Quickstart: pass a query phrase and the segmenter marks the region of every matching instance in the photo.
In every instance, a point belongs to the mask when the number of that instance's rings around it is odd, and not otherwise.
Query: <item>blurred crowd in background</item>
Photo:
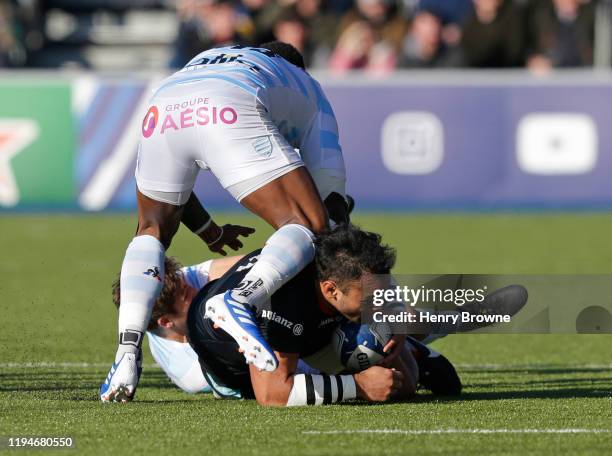
[[[149,0],[0,0],[0,67],[61,67],[67,64],[95,68],[95,49],[112,43],[112,33],[105,39],[99,31],[100,24],[113,24],[116,38],[132,26],[131,36],[140,34],[145,42],[136,47],[136,40],[125,39],[125,48],[120,42],[115,52],[147,53],[153,45],[168,47],[167,56],[163,64],[171,68],[181,67],[197,53],[209,48],[229,44],[252,45],[276,39],[291,43],[303,53],[308,67],[342,72],[359,69],[375,73],[387,73],[399,68],[528,68],[539,71],[562,67],[588,67],[593,65],[598,5],[608,0],[183,0],[170,1]],[[140,19],[155,11],[166,13],[138,22],[129,14],[140,10]],[[167,27],[169,13],[173,22]],[[143,62],[140,67],[154,66]],[[128,61],[139,61],[136,56]]]

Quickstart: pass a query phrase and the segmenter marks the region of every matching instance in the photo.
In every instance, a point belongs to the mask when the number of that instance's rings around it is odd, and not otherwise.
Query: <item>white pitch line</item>
[[[302,434],[311,435],[325,435],[368,434],[377,434],[424,435],[455,434],[601,434],[611,432],[607,429],[590,429],[569,428],[565,429],[441,429],[419,430],[385,429],[340,430],[318,431],[314,430],[308,431],[303,431]]]
[[[11,362],[7,363],[0,363],[0,369],[15,368],[35,369],[39,368],[110,368],[111,363],[99,363],[77,362],[38,362],[16,363]],[[159,367],[157,364],[144,364],[143,368],[150,368]]]

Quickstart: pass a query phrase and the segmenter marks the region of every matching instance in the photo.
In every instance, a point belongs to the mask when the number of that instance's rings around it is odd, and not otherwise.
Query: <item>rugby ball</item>
[[[381,362],[385,356],[383,349],[386,344],[392,336],[388,325],[375,323],[371,324],[358,324],[347,321],[341,324],[336,331],[335,336],[337,355],[346,372],[353,373],[362,371]]]

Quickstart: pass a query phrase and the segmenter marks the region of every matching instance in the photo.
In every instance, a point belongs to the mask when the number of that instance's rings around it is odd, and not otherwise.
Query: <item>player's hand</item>
[[[228,255],[224,247],[228,247],[235,251],[243,247],[243,243],[239,239],[240,236],[247,237],[255,232],[255,228],[246,227],[237,225],[227,224],[220,227],[213,222],[202,234],[201,237],[207,244],[210,250],[223,256]]]
[[[403,374],[395,369],[390,369],[379,366],[373,366],[354,375],[358,397],[365,399],[369,401],[383,402],[388,400],[392,397],[402,388],[403,380]]]
[[[404,348],[404,344],[406,339],[406,335],[400,334],[398,335],[394,335],[387,343],[383,349],[383,353],[387,353],[381,364],[381,365],[389,367],[399,356]]]

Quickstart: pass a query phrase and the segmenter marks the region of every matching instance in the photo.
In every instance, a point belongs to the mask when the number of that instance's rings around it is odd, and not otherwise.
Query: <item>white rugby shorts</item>
[[[254,93],[222,80],[211,79],[162,87],[154,96],[143,120],[136,170],[137,186],[142,193],[156,200],[179,205],[186,203],[193,187],[199,169],[209,169],[219,181],[238,201],[273,180],[301,166],[307,166],[323,199],[334,190],[344,196],[345,173],[341,150],[337,142],[337,125],[334,117],[319,111],[316,100],[310,100],[298,92],[285,87],[276,87]],[[336,147],[331,149],[324,143],[335,134]]]

